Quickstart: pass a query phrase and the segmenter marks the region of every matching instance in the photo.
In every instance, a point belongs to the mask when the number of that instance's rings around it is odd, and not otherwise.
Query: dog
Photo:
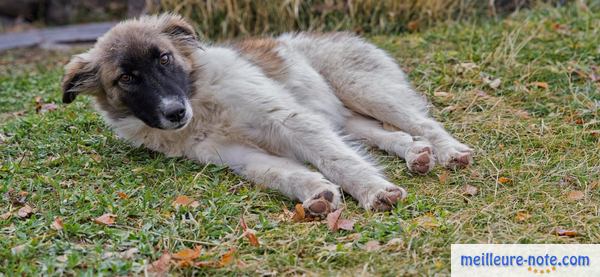
[[[408,194],[406,190],[389,182],[375,164],[351,142],[360,141],[403,158],[411,172],[426,175],[438,163],[452,169],[465,167],[472,163],[473,150],[454,138],[437,122],[428,115],[428,103],[424,97],[414,91],[400,67],[387,53],[359,37],[349,33],[292,33],[273,38],[251,38],[228,44],[212,45],[200,41],[192,26],[179,15],[168,13],[123,21],[102,36],[89,51],[72,57],[66,66],[62,86],[64,103],[71,103],[80,93],[93,96],[96,109],[118,136],[137,146],[143,146],[171,157],[185,157],[199,162],[226,165],[236,173],[256,184],[277,190],[289,197],[301,201],[305,209],[313,215],[321,216],[336,210],[341,200],[341,189],[351,195],[365,210],[389,211]],[[306,163],[317,169],[312,171]]]

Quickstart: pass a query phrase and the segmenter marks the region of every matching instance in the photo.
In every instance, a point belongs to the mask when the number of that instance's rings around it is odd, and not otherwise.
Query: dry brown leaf
[[[41,111],[42,113],[56,110],[59,107],[54,103],[46,103],[48,104],[43,104],[40,109],[40,113]]]
[[[11,251],[13,255],[17,255],[24,251],[25,250],[27,245],[25,244],[21,244],[23,245],[14,246],[16,247],[11,248]]]
[[[8,212],[4,213],[5,214],[0,215],[0,220],[6,220],[10,218],[12,214],[9,210]]]
[[[220,260],[219,263],[220,267],[225,266],[231,263],[233,260],[236,249],[235,248],[231,248],[229,251],[222,255]]]
[[[183,260],[188,260],[190,261],[196,259],[200,256],[201,248],[201,246],[197,246],[193,249],[187,248],[183,249],[178,252],[171,255],[172,259]]]
[[[566,230],[559,227],[558,227],[553,230],[553,231],[555,235],[561,236],[574,237],[578,235],[577,231],[573,230]]]
[[[567,196],[568,200],[569,200],[573,202],[578,201],[584,199],[585,195],[582,191],[575,190],[568,193]]]
[[[139,251],[139,249],[134,247],[127,250],[123,251],[119,253],[119,257],[123,259],[130,259],[134,257],[134,255],[138,253]]]
[[[386,243],[386,246],[393,246],[402,245],[404,243],[403,239],[399,238],[394,238],[390,240]]]
[[[182,206],[184,207],[189,206],[193,208],[198,207],[199,205],[198,201],[196,201],[189,197],[184,195],[179,195],[173,202],[173,207],[174,205],[177,209],[178,208]]]
[[[244,218],[242,217],[240,220],[240,225],[242,226],[243,232],[243,236],[245,236],[249,241],[252,246],[258,247],[260,244],[254,230],[247,227],[247,225],[245,222]]]
[[[435,93],[434,91],[434,96],[438,97],[447,98],[452,96],[453,95],[447,92],[440,91],[436,91]]]
[[[120,191],[118,192],[117,193],[118,197],[121,199],[127,199],[130,197],[125,193]]]
[[[51,225],[51,227],[55,230],[59,231],[63,229],[63,222],[61,218],[60,217],[56,217]]]
[[[148,272],[152,273],[159,276],[166,276],[167,272],[169,271],[171,259],[171,255],[170,254],[165,252],[159,259],[151,263],[148,267]]]
[[[12,204],[19,205],[23,205],[26,203],[26,199],[28,195],[28,192],[24,191],[17,192],[12,188],[10,188],[5,194],[6,196]]]
[[[26,205],[22,207],[18,210],[17,215],[21,218],[26,218],[30,216],[33,212],[33,208],[31,207],[27,204],[24,204]]]
[[[304,206],[303,208],[302,204],[298,203],[295,207],[295,212],[292,218],[292,221],[295,222],[299,222],[304,221],[306,216],[305,215]]]
[[[329,229],[330,230],[334,232],[338,230],[338,228],[339,230],[338,221],[341,215],[343,208],[341,208],[329,214],[328,214],[326,219],[327,221],[327,225]]]
[[[441,184],[446,184],[449,176],[449,172],[447,171],[443,171],[442,174],[440,174],[438,178],[439,178],[440,185]]]
[[[106,213],[99,217],[94,219],[94,222],[105,225],[111,225],[115,223],[115,218],[116,220],[117,215],[109,213]]]
[[[515,217],[516,221],[521,222],[523,222],[531,218],[531,215],[526,211],[520,211],[516,213]]]
[[[414,219],[414,222],[418,225],[422,227],[432,229],[440,226],[440,224],[436,218],[430,213],[427,213]]]
[[[513,181],[509,178],[505,177],[500,177],[499,179],[498,177],[498,182],[502,184],[507,184],[512,182]]]
[[[515,109],[514,114],[521,118],[526,119],[530,118],[530,116],[528,112],[524,110],[516,110]]]
[[[367,252],[375,251],[379,250],[381,247],[381,243],[380,245],[379,241],[373,240],[369,241],[364,245],[364,250],[369,251]]]
[[[341,208],[327,215],[327,225],[329,229],[330,230],[334,232],[339,231],[337,230],[341,229],[349,231],[352,231],[355,223],[355,220],[347,219],[341,219],[341,214],[343,210],[343,208]]]
[[[338,222],[338,228],[344,230],[348,231],[352,231],[353,229],[353,227],[356,221],[352,219],[340,219]]]
[[[468,196],[473,196],[477,195],[478,191],[478,188],[474,186],[467,184],[465,184],[462,188],[462,194]]]
[[[419,22],[416,20],[411,20],[413,21],[409,21],[407,25],[407,29],[412,32],[413,32],[419,29]]]
[[[544,82],[533,82],[529,84],[531,85],[530,86],[538,87],[539,88],[548,89],[549,87],[548,83]]]

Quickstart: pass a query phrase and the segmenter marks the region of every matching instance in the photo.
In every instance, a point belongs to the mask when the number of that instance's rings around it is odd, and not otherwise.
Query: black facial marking
[[[173,62],[164,65],[160,63],[161,56],[166,53],[154,45],[138,51],[130,51],[120,58],[119,66],[123,74],[131,75],[131,79],[126,82],[121,81],[121,74],[115,81],[115,85],[120,87],[124,91],[121,95],[121,100],[135,116],[143,121],[148,125],[155,128],[165,128],[161,122],[178,123],[173,121],[181,119],[181,117],[168,116],[172,109],[173,105],[183,105],[187,99],[190,86],[190,82],[188,76],[182,67]],[[166,106],[165,103],[172,103]]]

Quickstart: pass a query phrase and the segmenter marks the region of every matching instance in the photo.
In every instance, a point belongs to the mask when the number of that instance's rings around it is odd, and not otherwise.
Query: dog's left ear
[[[78,94],[85,93],[92,94],[99,90],[100,86],[97,66],[92,58],[92,54],[88,52],[74,56],[65,67],[65,73],[62,80],[63,102],[67,104],[72,102]]]
[[[192,51],[196,49],[200,48],[200,44],[194,28],[179,15],[167,13],[160,16],[161,25],[162,29],[161,32],[169,36],[176,47],[177,47],[186,52]]]

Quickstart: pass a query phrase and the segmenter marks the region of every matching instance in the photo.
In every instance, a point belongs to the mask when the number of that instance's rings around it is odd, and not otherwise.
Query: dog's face
[[[79,93],[87,93],[95,96],[98,104],[109,116],[116,120],[133,116],[141,120],[150,127],[162,129],[178,129],[186,125],[191,119],[193,113],[189,101],[190,94],[191,54],[198,49],[199,45],[192,27],[177,16],[167,14],[160,16],[143,17],[137,20],[126,21],[116,26],[101,38],[92,49],[85,53],[75,56],[66,66],[63,81],[63,103],[71,103]]]

